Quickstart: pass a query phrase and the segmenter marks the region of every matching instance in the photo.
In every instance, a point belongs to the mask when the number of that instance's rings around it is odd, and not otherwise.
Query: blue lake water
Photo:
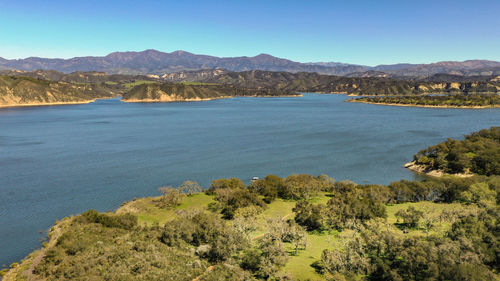
[[[445,109],[398,107],[341,102],[347,97],[339,95],[306,94],[301,98],[240,98],[188,103],[123,103],[118,100],[102,100],[91,104],[0,109],[0,267],[21,259],[34,249],[40,247],[41,230],[47,230],[57,219],[93,208],[102,211],[115,209],[124,201],[143,196],[158,195],[157,188],[163,185],[178,185],[189,178],[207,187],[212,179],[227,177],[238,177],[248,182],[253,175],[262,177],[270,173],[285,177],[291,173],[328,174],[337,180],[350,179],[356,182],[385,184],[401,179],[414,179],[414,174],[402,167],[419,150],[442,141],[448,137],[457,138],[477,130],[500,124],[500,109]]]

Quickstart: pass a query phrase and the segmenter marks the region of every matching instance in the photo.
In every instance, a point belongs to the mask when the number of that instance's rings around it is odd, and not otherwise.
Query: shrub
[[[203,192],[202,191],[202,189],[200,185],[195,181],[189,181],[189,180],[184,182],[176,189],[181,193],[183,193],[189,195],[187,196],[191,196],[197,193]]]
[[[317,204],[317,205],[312,204],[306,201],[299,201],[293,209],[295,213],[295,221],[300,225],[305,227],[309,231],[316,230],[320,230],[323,226],[323,212],[325,209],[324,205]]]
[[[407,210],[402,209],[397,211],[395,215],[398,219],[398,221],[401,217],[404,225],[410,228],[414,228],[418,226],[419,222],[423,217],[423,212],[416,209],[412,206],[411,206],[407,208]]]
[[[159,188],[159,190],[162,194],[162,196],[158,199],[154,201],[158,207],[163,208],[173,208],[181,204],[182,201],[186,195],[184,193],[180,193],[179,190],[173,188],[173,187],[169,186],[167,187],[163,187]]]
[[[93,223],[97,223],[102,225],[106,227],[112,227],[126,229],[131,229],[136,226],[138,222],[137,220],[137,216],[130,214],[123,214],[119,215],[113,214],[102,214],[94,210],[89,210],[89,211],[82,213],[80,217],[77,217],[76,222]]]
[[[247,187],[246,186],[240,179],[236,178],[232,178],[230,179],[221,179],[213,180],[209,188],[206,192],[208,194],[214,194],[216,189],[244,189]]]
[[[253,206],[257,207],[259,212],[265,205],[262,199],[256,194],[251,192],[246,189],[229,189],[226,188],[222,189],[215,189],[215,200],[218,201],[219,209],[221,209],[221,213],[225,219],[232,219],[238,209]]]

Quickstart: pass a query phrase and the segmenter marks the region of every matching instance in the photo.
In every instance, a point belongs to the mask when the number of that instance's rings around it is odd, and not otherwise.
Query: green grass
[[[331,194],[326,192],[322,192],[316,196],[309,199],[310,202],[314,204],[325,204],[326,206],[327,202],[332,198],[329,195]]]
[[[294,214],[292,210],[298,201],[280,199],[279,197],[272,202],[266,206],[266,208],[262,213],[257,216],[255,220],[257,224],[257,229],[252,235],[253,239],[260,237],[266,230],[267,226],[267,221],[270,219],[281,218],[286,220],[294,218]],[[317,196],[309,199],[310,202],[316,204],[320,203],[325,204],[331,198],[327,196],[327,193],[322,193]]]
[[[110,85],[116,85],[119,83],[112,81],[106,81],[105,84]]]
[[[290,216],[290,214],[294,214],[292,210],[295,206],[296,202],[295,201],[291,201],[280,199],[278,198],[270,204],[268,204],[266,209],[259,215],[259,219],[274,218],[278,217],[282,218],[286,216]]]
[[[403,232],[396,227],[397,219],[395,215],[398,210],[405,209],[412,206],[416,209],[424,212],[426,216],[432,218],[435,222],[435,226],[430,230],[429,234],[442,235],[451,228],[452,222],[450,221],[440,220],[439,218],[443,211],[453,212],[460,213],[472,212],[474,207],[465,205],[458,203],[435,203],[427,201],[421,201],[423,202],[411,203],[406,203],[391,205],[387,205],[387,222],[391,224],[395,225],[394,231],[398,231],[402,233]],[[421,226],[420,228],[408,230],[410,235],[427,235]],[[420,223],[422,225],[423,221],[422,219]]]
[[[314,262],[321,259],[321,255],[324,249],[332,249],[341,247],[342,241],[342,237],[348,237],[353,234],[351,230],[345,230],[341,233],[334,232],[328,233],[307,233],[308,243],[306,249],[299,249],[298,255],[294,255],[295,251],[294,245],[286,244],[287,250],[290,254],[290,258],[287,264],[281,271],[290,274],[295,280],[324,280],[324,276],[318,274],[311,265]],[[403,231],[395,226],[397,220],[395,214],[399,209],[406,209],[410,206],[428,213],[432,216],[438,217],[444,211],[454,211],[463,212],[469,210],[470,212],[470,207],[457,203],[448,204],[428,202],[420,202],[416,203],[406,203],[387,206],[387,213],[388,215],[387,222],[393,225],[393,231],[403,235]],[[265,212],[260,216],[265,216],[271,214],[283,214],[290,210],[295,206],[295,202],[291,201],[281,201],[274,201]],[[442,234],[451,227],[451,222],[443,222],[437,221],[435,226],[430,232],[430,234]],[[323,194],[310,200],[315,203],[325,203],[330,198]],[[421,228],[414,230],[410,230],[407,235],[427,235]]]
[[[189,85],[220,85],[217,83],[210,83],[194,82],[181,82],[182,84]]]
[[[138,80],[130,83],[125,83],[124,86],[126,89],[130,89],[138,85],[145,84],[154,84],[159,82],[154,81],[142,80]]]
[[[323,250],[335,248],[338,241],[338,235],[334,231],[333,233],[315,234],[307,234],[308,243],[306,249],[299,249],[298,255],[295,255],[295,249],[293,245],[286,243],[286,249],[291,255],[289,260],[285,267],[281,271],[291,275],[295,280],[325,280],[324,276],[317,273],[311,265],[314,261],[320,260]]]
[[[353,230],[345,230],[340,233],[335,231],[320,233],[307,233],[307,239],[308,241],[306,249],[299,248],[299,252],[295,256],[295,249],[292,244],[286,243],[285,246],[290,255],[290,259],[281,272],[288,274],[297,280],[324,280],[324,276],[318,274],[311,265],[315,261],[320,260],[323,250],[342,247],[342,241],[353,234]],[[118,211],[121,212],[131,212],[137,214],[139,219],[139,223],[149,225],[157,223],[161,225],[177,217],[176,210],[203,209],[207,209],[208,204],[214,201],[212,196],[201,193],[184,199],[180,206],[173,209],[163,209],[156,207],[153,201],[156,198],[145,198],[129,202]],[[398,210],[406,209],[410,206],[428,213],[432,217],[438,217],[444,211],[455,211],[460,213],[472,211],[472,207],[466,206],[459,203],[453,203],[449,204],[441,203],[425,202],[396,204],[387,206],[387,222],[392,225],[391,230],[401,235],[427,235],[422,228],[410,230],[408,234],[404,234],[403,231],[396,226],[397,220],[395,215]],[[256,241],[265,233],[268,227],[268,219],[276,218],[293,219],[293,209],[296,205],[296,201],[280,199],[278,198],[266,207],[264,211],[255,218],[257,230],[250,236]],[[431,230],[430,234],[443,234],[451,225],[451,221],[442,221],[436,220],[436,226]],[[315,204],[325,204],[330,198],[326,192],[319,195],[308,200]]]
[[[157,198],[153,197],[143,198],[129,202],[117,211],[117,213],[131,212],[137,215],[140,224],[151,225],[157,223],[161,225],[177,217],[176,211],[181,210],[185,210],[206,209],[209,203],[213,202],[213,197],[203,193],[199,193],[191,196],[187,196],[180,205],[172,209],[165,209],[157,207],[153,201]]]

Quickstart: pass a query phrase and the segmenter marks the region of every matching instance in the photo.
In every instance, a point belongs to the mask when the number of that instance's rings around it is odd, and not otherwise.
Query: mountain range
[[[484,60],[470,60],[461,62],[451,61],[426,64],[405,64],[383,65],[372,67],[368,66],[333,62],[302,63],[276,57],[266,54],[262,54],[252,57],[219,57],[195,54],[184,51],[176,51],[169,53],[162,52],[155,50],[146,50],[139,52],[115,52],[105,56],[94,56],[78,57],[67,59],[56,59],[33,57],[22,59],[8,59],[0,58],[0,70],[9,70],[13,69],[27,71],[40,70],[55,70],[66,73],[78,71],[100,71],[112,74],[148,74],[161,75],[183,71],[194,71],[206,69],[223,69],[229,71],[238,71],[258,70],[292,72],[316,72],[321,74],[345,76],[368,77],[426,77],[439,73],[466,76],[484,75],[500,75],[500,62]]]

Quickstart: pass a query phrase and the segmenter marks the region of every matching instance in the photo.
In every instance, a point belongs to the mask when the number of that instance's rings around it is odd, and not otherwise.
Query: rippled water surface
[[[337,180],[350,179],[359,183],[375,183],[386,184],[399,179],[413,179],[415,175],[401,167],[419,150],[442,141],[448,137],[460,138],[465,134],[500,123],[500,109],[444,109],[397,107],[342,102],[345,96],[306,94],[301,98],[239,98],[201,102],[156,104],[123,103],[118,100],[104,100],[85,105],[77,105],[0,109],[0,266],[19,260],[35,248],[40,247],[41,230],[46,230],[57,219],[92,208],[102,211],[115,209],[124,201],[143,196],[158,195],[157,187],[164,185],[177,185],[187,179],[195,180],[206,187],[212,179],[235,176],[247,181],[254,176],[264,176],[270,173],[286,176],[292,173],[328,174]]]

